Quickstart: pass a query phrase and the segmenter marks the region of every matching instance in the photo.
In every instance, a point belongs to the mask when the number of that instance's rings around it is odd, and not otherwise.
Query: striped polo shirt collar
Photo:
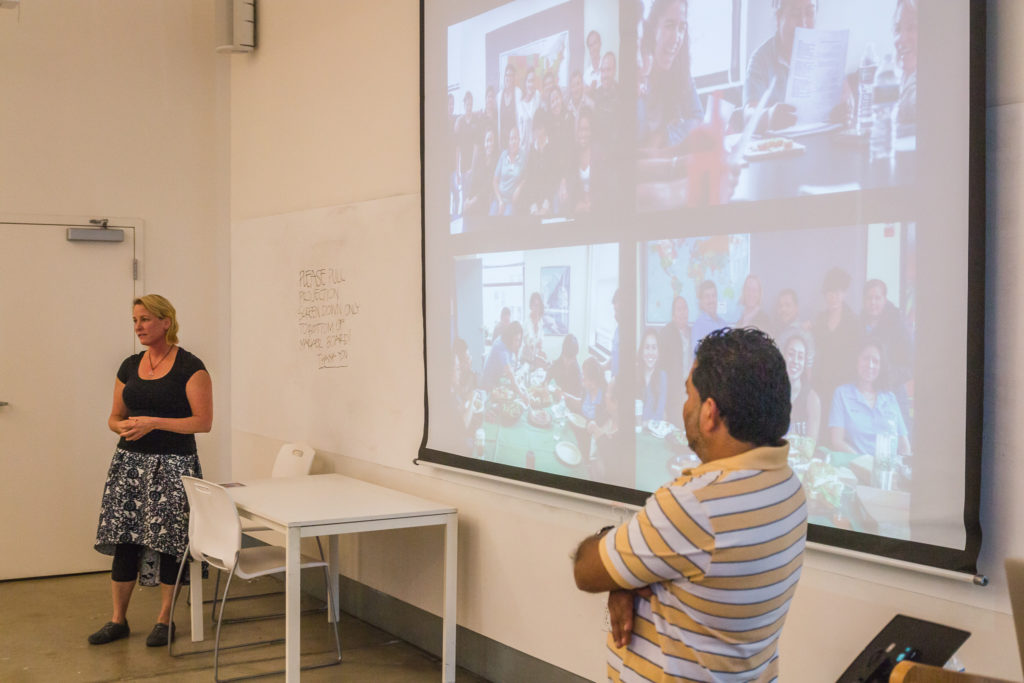
[[[757,470],[765,471],[782,469],[788,465],[789,446],[787,442],[783,446],[774,447],[768,446],[758,447],[731,457],[724,458],[701,464],[695,467],[682,471],[681,475],[695,477],[706,472],[719,471]]]

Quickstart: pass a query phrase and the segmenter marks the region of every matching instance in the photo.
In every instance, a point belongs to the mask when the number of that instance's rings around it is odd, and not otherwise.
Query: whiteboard
[[[402,196],[245,220],[232,224],[231,327],[232,425],[238,430],[284,441],[304,440],[318,449],[378,462],[412,463],[423,432],[423,359],[420,195]]]

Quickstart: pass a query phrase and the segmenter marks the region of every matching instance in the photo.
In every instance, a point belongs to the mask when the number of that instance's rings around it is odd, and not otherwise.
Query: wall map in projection
[[[233,430],[286,441],[303,440],[322,450],[376,460],[388,457],[410,459],[423,432],[423,350],[419,195],[403,196],[243,220],[232,225],[231,322],[231,423]]]
[[[347,298],[344,286],[346,281],[341,268],[311,266],[298,269],[298,296],[297,327],[299,348],[315,358],[318,369],[348,368],[351,336],[349,319],[359,314],[360,304]]]

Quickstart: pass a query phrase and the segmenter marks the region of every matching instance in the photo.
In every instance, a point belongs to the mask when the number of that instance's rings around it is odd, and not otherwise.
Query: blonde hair
[[[166,319],[170,319],[170,325],[165,334],[165,338],[168,344],[178,344],[178,339],[177,335],[179,328],[176,318],[176,312],[172,304],[163,296],[156,294],[147,294],[133,300],[133,307],[136,305],[141,305],[161,320]]]

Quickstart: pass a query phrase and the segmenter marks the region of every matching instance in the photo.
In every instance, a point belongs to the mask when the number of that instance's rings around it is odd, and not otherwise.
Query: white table
[[[456,590],[457,568],[457,512],[455,508],[359,480],[337,474],[324,474],[296,477],[251,480],[227,489],[236,503],[239,515],[284,534],[287,562],[286,581],[286,681],[298,681],[300,672],[300,544],[303,537],[329,536],[329,564],[333,594],[338,596],[338,535],[368,531],[439,525],[445,526],[445,552],[443,618],[442,682],[453,683],[455,679]],[[192,607],[192,641],[203,640],[202,580],[192,580],[191,585]],[[192,563],[192,577],[201,576],[199,563]],[[338,601],[335,601],[331,622],[339,618]]]

